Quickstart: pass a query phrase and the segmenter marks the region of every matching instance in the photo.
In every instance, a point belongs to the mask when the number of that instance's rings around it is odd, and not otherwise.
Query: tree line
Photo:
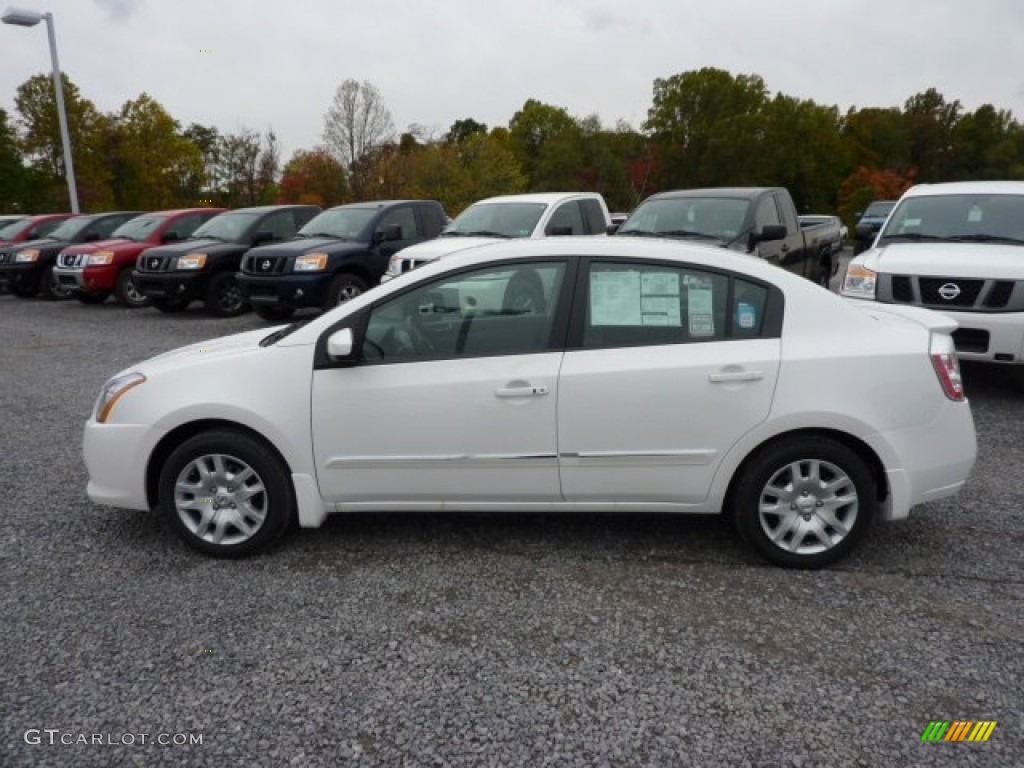
[[[415,124],[398,133],[381,95],[372,83],[345,80],[324,115],[323,145],[297,150],[284,165],[273,130],[227,133],[195,123],[184,126],[145,92],[108,115],[98,110],[65,74],[63,86],[82,210],[156,209],[207,204],[230,207],[281,202],[313,203],[326,206],[368,199],[425,197],[440,200],[452,215],[482,197],[528,191],[582,190],[602,192],[613,210],[628,211],[648,195],[667,189],[712,186],[786,186],[802,212],[839,212],[848,223],[873,199],[896,197],[913,183],[976,179],[1024,179],[1024,130],[1010,111],[987,104],[968,112],[958,100],[949,101],[934,88],[909,97],[901,107],[840,108],[769,91],[762,77],[706,68],[655,80],[647,120],[637,129],[621,121],[608,128],[596,114],[578,118],[559,106],[528,99],[506,125],[490,127],[469,117],[455,121],[444,134]],[[68,207],[52,80],[40,73],[18,86],[13,117],[0,109],[0,211],[51,211]]]

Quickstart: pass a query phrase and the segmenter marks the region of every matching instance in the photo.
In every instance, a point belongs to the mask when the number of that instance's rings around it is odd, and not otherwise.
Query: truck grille
[[[168,256],[142,256],[137,263],[137,270],[144,272],[164,272],[171,271],[172,265],[176,261],[174,257]]]
[[[287,257],[277,256],[249,256],[244,260],[242,271],[249,274],[258,275],[262,275],[279,274],[284,272],[287,261]]]
[[[879,284],[878,299],[884,302],[910,304],[935,309],[956,309],[980,312],[1024,312],[1024,281],[990,280],[971,278],[889,275],[881,274]]]
[[[57,262],[59,267],[70,268],[76,268],[83,267],[87,264],[88,256],[85,254],[68,254],[63,252],[59,254]]]

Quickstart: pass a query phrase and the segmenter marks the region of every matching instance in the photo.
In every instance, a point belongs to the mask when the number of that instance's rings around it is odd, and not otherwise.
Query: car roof
[[[545,193],[529,193],[513,195],[497,196],[476,201],[474,204],[484,203],[488,204],[509,202],[534,203],[549,205],[568,199],[583,197],[592,198],[599,197],[598,193],[578,192],[547,192]]]
[[[653,195],[648,199],[669,199],[693,197],[732,198],[751,199],[767,192],[782,191],[781,187],[721,187],[717,188],[704,188],[667,191]]]
[[[396,200],[384,200],[364,201],[334,206],[325,210],[334,210],[358,208],[381,208],[401,204],[429,202],[436,202],[431,200],[417,199],[398,199]]]
[[[966,181],[964,182],[954,182],[917,185],[911,188],[905,193],[904,197],[933,196],[963,194],[997,194],[1024,195],[1024,181]]]
[[[90,214],[83,214],[82,218],[97,220],[109,217],[129,215],[134,216],[144,215],[150,212],[142,211],[107,211],[105,212]]]
[[[220,213],[227,211],[228,209],[224,208],[210,207],[204,206],[195,208],[173,209],[153,211],[143,215],[152,215],[171,216],[186,215],[203,212]]]
[[[315,205],[293,204],[284,204],[282,205],[269,205],[230,209],[223,212],[229,212],[234,213],[238,212],[253,213],[266,213],[279,210],[290,209],[297,209],[321,211],[322,207]]]

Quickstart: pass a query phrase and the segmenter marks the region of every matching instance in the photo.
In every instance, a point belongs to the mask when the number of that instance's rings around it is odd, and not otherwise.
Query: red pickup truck
[[[70,289],[76,299],[87,304],[98,304],[103,302],[113,293],[118,302],[129,308],[143,307],[149,303],[149,299],[135,288],[131,276],[138,257],[143,251],[159,245],[188,239],[199,226],[226,210],[221,208],[198,208],[155,212],[141,215],[127,222],[112,233],[112,238],[104,241],[72,246],[65,249],[59,254],[54,271],[55,278],[60,285]]]

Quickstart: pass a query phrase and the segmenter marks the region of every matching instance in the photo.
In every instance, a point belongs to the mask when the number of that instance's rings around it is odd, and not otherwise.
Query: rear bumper
[[[306,275],[278,275],[270,277],[263,277],[240,273],[237,279],[243,295],[255,306],[279,305],[291,308],[320,307],[325,303],[332,275],[321,273]]]
[[[202,272],[179,272],[158,273],[140,272],[136,270],[133,274],[133,281],[138,291],[151,299],[179,299],[189,301],[203,298],[209,279],[209,275]]]

